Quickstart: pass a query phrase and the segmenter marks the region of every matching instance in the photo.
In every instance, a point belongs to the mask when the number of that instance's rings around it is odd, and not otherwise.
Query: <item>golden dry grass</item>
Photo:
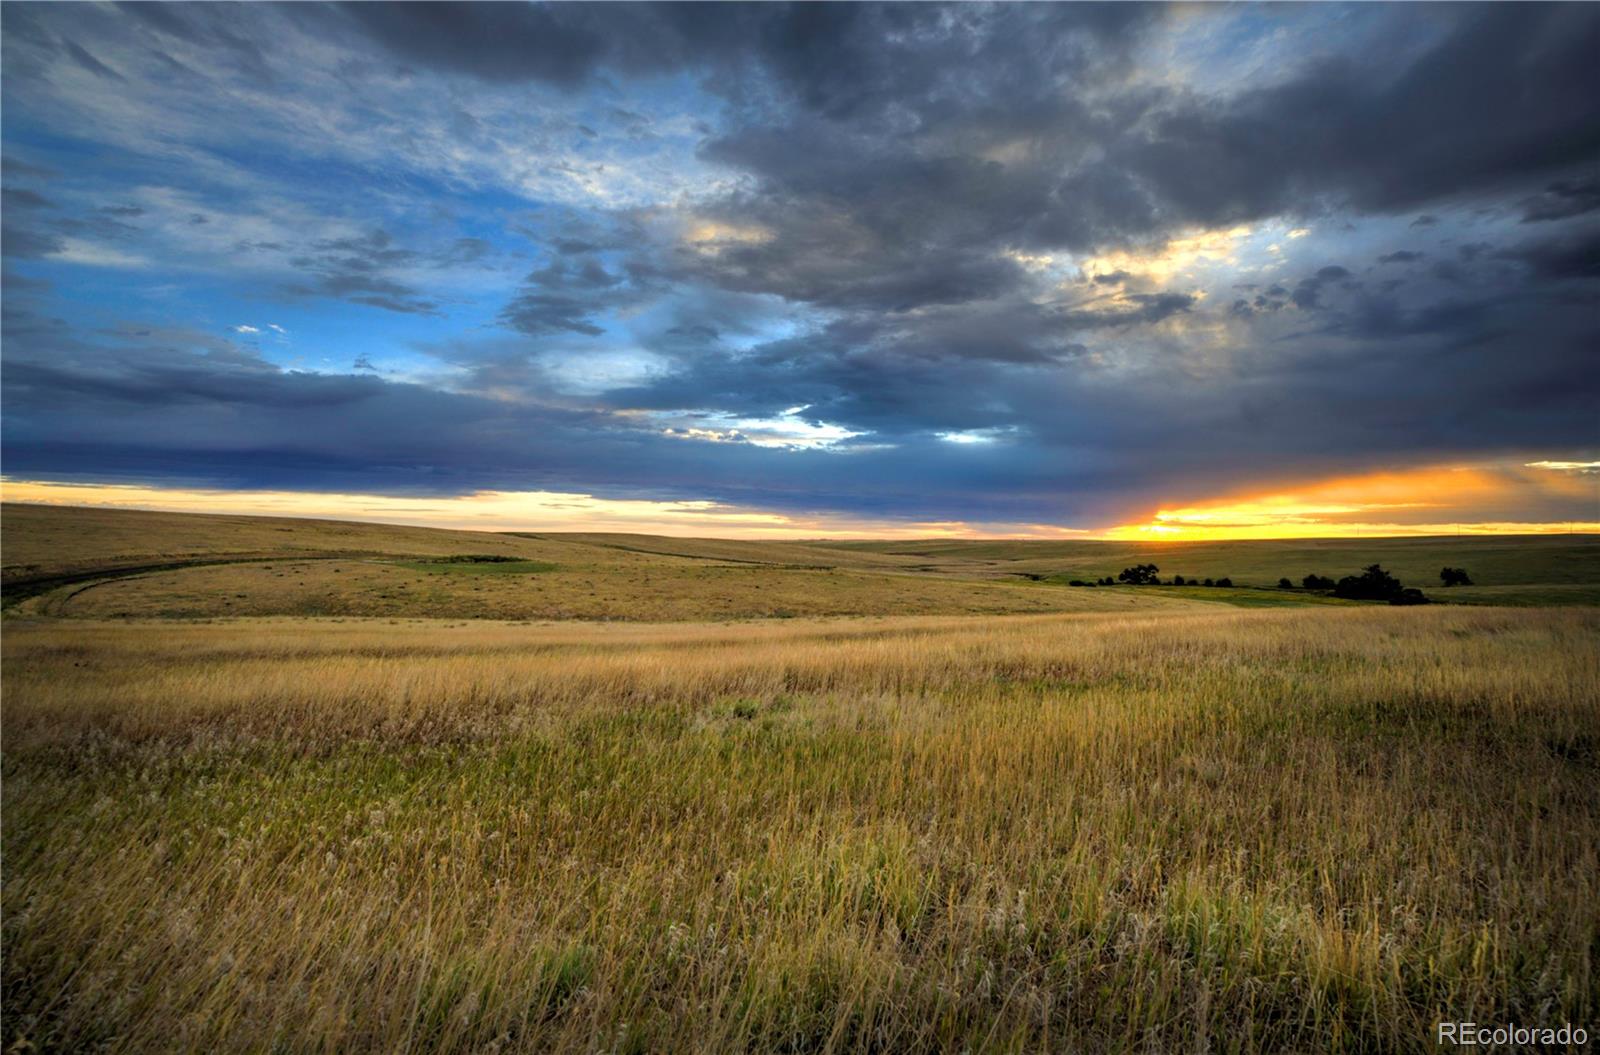
[[[8,581],[28,576],[190,559],[236,556],[287,556],[339,553],[444,555],[470,553],[505,554],[545,560],[553,550],[568,548],[559,544],[511,535],[311,519],[153,512],[148,511],[6,503],[0,506],[4,565]]]
[[[989,1051],[1431,1051],[1435,1020],[1595,1023],[1600,1006],[1600,654],[1593,611],[1361,608],[929,619],[793,620],[731,626],[535,626],[281,619],[204,624],[7,623],[4,643],[4,1043],[127,1051]]]
[[[1115,610],[1191,606],[1185,599],[1117,591],[1080,591],[1017,579],[973,579],[963,561],[917,572],[915,560],[808,545],[607,535],[524,536],[280,518],[209,516],[6,504],[3,508],[6,605],[14,614],[99,618],[196,618],[279,615],[679,621],[839,615],[896,615]],[[427,559],[465,554],[524,559],[535,564],[424,564]]]
[[[1005,574],[1028,572],[1072,578],[1096,578],[1138,563],[1157,563],[1164,577],[1180,573],[1187,578],[1228,576],[1238,583],[1266,586],[1285,576],[1297,583],[1309,572],[1340,577],[1378,561],[1412,586],[1438,589],[1441,566],[1465,566],[1477,583],[1487,586],[1566,584],[1600,585],[1600,535],[1575,535],[1244,540],[1216,542],[1159,542],[952,540],[916,540],[896,542],[842,542],[826,544],[832,550],[913,559],[927,566],[962,568],[972,573]]]
[[[631,552],[700,560],[787,566],[799,568],[851,568],[863,570],[911,570],[928,565],[925,560],[916,556],[884,553],[848,546],[838,546],[821,540],[800,542],[703,538],[685,538],[625,533],[561,533],[526,534],[521,537],[576,543]],[[969,562],[957,558],[944,562],[941,567],[957,568]]]
[[[1077,590],[1025,582],[969,582],[937,577],[657,560],[621,552],[605,562],[561,562],[548,569],[527,570],[517,565],[441,565],[432,567],[375,560],[235,564],[164,571],[66,588],[24,603],[21,610],[50,615],[107,618],[303,615],[368,616],[446,616],[454,618],[684,621],[806,616],[1029,612],[1183,607],[1190,601],[1127,590]]]
[[[879,543],[744,541],[605,534],[514,535],[281,518],[194,515],[7,504],[3,507],[5,607],[14,614],[106,618],[264,616],[268,615],[679,621],[850,615],[988,614],[1173,608],[1223,603],[1250,606],[1325,603],[1330,599],[1298,590],[1257,589],[1308,570],[1339,573],[1379,558],[1426,586],[1442,564],[1466,564],[1483,586],[1432,592],[1435,600],[1487,604],[1594,604],[1600,592],[1600,542],[1590,538],[1333,540],[1152,546],[1101,542],[925,542]],[[1143,561],[1157,561],[1167,574],[1231,573],[1243,589],[1084,590],[1065,585],[1073,577],[1097,578]],[[421,565],[418,561],[473,554],[535,562],[527,565]]]

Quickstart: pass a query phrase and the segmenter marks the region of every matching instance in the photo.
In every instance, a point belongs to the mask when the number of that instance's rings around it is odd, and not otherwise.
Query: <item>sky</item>
[[[641,530],[676,534],[1207,538],[1600,530],[1600,5],[1300,5],[48,4],[0,3],[4,314],[0,340],[0,469],[5,499],[353,518],[503,529]]]

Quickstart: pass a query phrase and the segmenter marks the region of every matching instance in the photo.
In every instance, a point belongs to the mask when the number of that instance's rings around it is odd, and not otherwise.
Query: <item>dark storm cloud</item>
[[[966,32],[942,32],[945,22],[976,24],[1011,17],[1006,11],[963,12],[929,6],[856,4],[705,5],[696,3],[615,4],[599,10],[582,5],[417,3],[390,5],[356,3],[293,11],[299,17],[354,27],[398,60],[420,67],[495,83],[544,82],[572,89],[603,71],[639,74],[684,67],[706,68],[725,76],[745,65],[765,71],[810,109],[837,115],[897,102],[932,85],[939,65],[973,56]],[[1076,41],[1059,40],[1059,50],[1115,47],[1133,27],[1157,17],[1155,8],[1118,4],[1085,4],[1030,15],[1025,24],[1041,30],[1078,34]],[[738,95],[744,87],[730,82],[723,89]]]
[[[1590,176],[1585,178],[1557,181],[1550,184],[1538,196],[1527,199],[1524,203],[1523,223],[1529,223],[1559,220],[1584,214],[1600,208],[1600,177]]]
[[[1591,164],[1600,143],[1600,118],[1593,104],[1593,56],[1600,47],[1600,14],[1588,7],[1498,5],[1452,10],[1455,24],[1442,41],[1397,76],[1362,67],[1355,58],[1328,59],[1280,85],[1248,92],[1224,102],[1176,96],[1151,105],[1142,132],[1118,138],[1106,161],[1150,182],[1163,213],[1213,225],[1277,212],[1305,210],[1319,195],[1363,210],[1394,211],[1461,196],[1498,191],[1543,174]]]
[[[564,256],[528,274],[522,289],[502,311],[501,322],[531,337],[564,331],[592,337],[605,331],[591,320],[597,313],[635,300],[638,291],[621,276],[610,272],[594,258],[577,261]]]
[[[1325,288],[1332,286],[1336,288],[1351,289],[1357,285],[1351,279],[1351,273],[1344,267],[1337,265],[1330,265],[1319,269],[1316,273],[1301,280],[1295,287],[1290,296],[1292,301],[1301,309],[1313,309],[1321,306],[1321,299]]]
[[[740,292],[772,294],[826,308],[871,308],[889,311],[991,298],[1015,289],[1023,274],[1013,261],[995,255],[993,246],[928,245],[918,240],[901,241],[886,232],[863,227],[855,216],[820,203],[784,205],[765,202],[738,211],[741,221],[759,223],[776,232],[769,241],[700,247],[704,252],[685,251],[658,264],[662,277],[697,281]]]
[[[1136,293],[1113,307],[1036,307],[1029,276],[1002,252],[1008,247],[1085,249],[1155,237],[1188,223],[1219,224],[1340,205],[1386,212],[1476,195],[1569,168],[1593,155],[1599,128],[1583,87],[1598,19],[1584,10],[1460,11],[1440,41],[1399,76],[1378,76],[1350,60],[1327,60],[1273,87],[1215,99],[1152,88],[1120,89],[1116,60],[1152,19],[1149,10],[855,8],[741,9],[712,35],[676,8],[656,11],[663,55],[713,70],[709,84],[738,104],[733,121],[705,143],[702,156],[756,177],[755,189],[702,210],[706,218],[763,232],[760,237],[636,257],[630,269],[664,285],[693,284],[766,295],[857,317],[969,306],[971,326],[905,322],[891,345],[921,361],[1057,362],[1084,354],[1067,336],[1076,329],[1134,330],[1193,310],[1193,296],[1181,291]],[[862,387],[884,383],[858,361],[822,382],[785,356],[759,356],[759,380],[742,363],[736,386],[721,380],[730,363],[707,351],[704,363],[687,353],[659,390],[618,393],[645,406],[714,406],[754,413],[810,400],[850,424],[900,429],[949,425],[928,392],[896,408],[907,420],[891,424]],[[601,334],[594,313],[614,296],[536,275],[502,313],[503,322],[527,335]],[[1282,294],[1235,305],[1231,317],[1322,307],[1326,289],[1356,290],[1348,270],[1329,264]],[[1415,304],[1338,325],[1344,334],[1426,333],[1451,312]],[[536,46],[472,75],[534,77],[571,83],[589,75],[575,63],[552,72]],[[756,68],[779,95],[767,103],[723,62],[730,53]],[[1575,266],[1574,259],[1551,250],[1523,258],[1546,275]],[[458,60],[402,44],[392,28],[378,33],[386,45],[453,68]],[[835,326],[803,341],[804,354],[828,364]],[[574,51],[588,62],[627,64],[617,44]],[[1514,106],[1483,71],[1528,82]],[[962,415],[976,427],[1015,420],[1015,414]],[[1096,106],[1070,89],[1081,80],[1097,84]],[[1568,180],[1545,181],[1546,195],[1573,197]],[[575,239],[557,248],[580,255],[591,245]],[[1458,119],[1464,99],[1476,114],[1470,126]],[[1035,313],[1050,336],[1026,333]],[[1093,281],[1114,286],[1126,276],[1110,273]],[[877,321],[872,340],[895,327]],[[1403,250],[1385,262],[1415,260]]]
[[[1600,119],[1593,104],[1592,56],[1600,47],[1600,13],[1577,6],[1461,9],[1441,41],[1401,74],[1382,76],[1352,59],[1327,59],[1281,84],[1222,98],[1120,84],[1114,67],[1061,43],[1074,16],[1051,9],[983,9],[917,25],[914,47],[885,42],[888,21],[921,17],[871,10],[816,16],[817,25],[772,53],[771,68],[796,101],[788,108],[758,110],[706,144],[706,156],[760,177],[759,194],[728,203],[727,212],[762,223],[776,234],[769,242],[720,255],[693,270],[715,281],[826,304],[874,302],[887,309],[987,296],[1015,277],[985,265],[1003,246],[1084,249],[1162,234],[1184,224],[1220,225],[1341,205],[1381,212],[1483,194],[1582,166],[1600,150]],[[1092,107],[1071,86],[1093,75],[1100,98]],[[1132,34],[1142,26],[1089,21],[1092,31]],[[859,50],[878,56],[874,62],[850,62]]]
[[[1400,70],[1374,68],[1359,56],[1326,55],[1272,86],[1216,96],[1128,80],[1129,54],[1164,18],[1156,5],[718,5],[354,4],[333,9],[307,5],[273,10],[424,69],[498,83],[528,81],[576,87],[598,76],[690,69],[732,104],[731,121],[706,141],[704,155],[759,178],[758,194],[727,202],[726,209],[775,227],[772,243],[735,254],[711,275],[746,289],[792,290],[797,298],[837,304],[863,273],[903,272],[920,257],[939,256],[941,272],[881,281],[882,296],[903,304],[982,295],[1007,278],[978,260],[1004,244],[1080,249],[1162,234],[1186,223],[1216,225],[1345,203],[1364,210],[1395,211],[1526,183],[1564,203],[1588,201],[1582,168],[1600,146],[1590,58],[1600,47],[1600,15],[1585,5],[1507,5],[1450,9],[1440,40]],[[246,45],[205,7],[133,5],[132,13],[164,33]],[[820,276],[810,233],[820,226],[838,236],[839,278]]]
[[[571,87],[589,76],[599,58],[607,52],[606,37],[558,5],[510,4],[479,4],[463,6],[445,3],[376,4],[355,3],[341,6],[343,13],[381,44],[406,61],[491,81],[541,80]]]
[[[1161,12],[1155,7],[1086,5],[964,9],[903,5],[763,5],[709,9],[697,5],[621,8],[490,6],[465,13],[418,6],[358,5],[346,11],[380,46],[409,62],[484,79],[521,78],[575,85],[603,68],[637,71],[679,66],[697,69],[740,118],[705,143],[703,157],[753,174],[761,181],[756,194],[728,200],[713,211],[773,230],[772,239],[665,264],[668,271],[736,290],[774,294],[823,306],[901,309],[990,297],[1018,285],[1019,271],[995,251],[1008,243],[1086,245],[1097,239],[1154,230],[1153,207],[1137,202],[1138,223],[1111,214],[1128,196],[1118,181],[1088,177],[1075,195],[1062,195],[1062,173],[1083,161],[1120,121],[1138,119],[1138,104],[1115,102],[1109,113],[1096,113],[1071,90],[1076,80],[1115,66]],[[1007,165],[982,158],[983,150],[1026,141],[1042,148],[1025,163]]]
[[[1068,328],[1076,330],[1109,327],[1122,327],[1158,323],[1176,314],[1187,312],[1194,306],[1195,299],[1192,295],[1179,293],[1131,294],[1127,297],[1129,307],[1103,310],[1071,310],[1060,313],[1059,319]]]
[[[1476,301],[1448,299],[1417,306],[1408,305],[1393,297],[1379,294],[1362,298],[1355,303],[1332,314],[1323,331],[1367,342],[1391,342],[1399,338],[1414,337],[1445,336],[1457,342],[1482,343],[1507,336],[1506,325],[1492,305]]]
[[[360,378],[285,374],[278,371],[239,369],[209,361],[199,364],[132,364],[113,374],[86,374],[43,363],[21,362],[10,365],[8,383],[24,394],[41,390],[76,402],[157,405],[177,410],[194,403],[240,408],[264,407],[286,412],[344,407],[373,394]]]
[[[1501,252],[1503,257],[1525,264],[1537,278],[1553,280],[1600,278],[1600,225],[1588,229],[1524,244]]]

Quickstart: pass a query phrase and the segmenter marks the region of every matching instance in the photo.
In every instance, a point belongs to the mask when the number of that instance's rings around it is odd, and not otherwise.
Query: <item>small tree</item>
[[[1293,589],[1293,583],[1286,577],[1281,577],[1278,581],[1278,587],[1281,589]]]
[[[1232,587],[1233,585],[1230,577],[1222,577],[1216,581],[1216,586],[1221,587]]]
[[[1202,586],[1210,587],[1215,585],[1212,579],[1208,577],[1209,578],[1204,579]]]
[[[1155,564],[1139,564],[1122,570],[1118,577],[1120,581],[1135,585],[1149,585],[1160,584],[1156,573],[1160,570]]]
[[[1440,579],[1445,587],[1464,586],[1472,586],[1472,581],[1465,569],[1446,566],[1440,570]]]
[[[1313,573],[1305,576],[1302,580],[1302,586],[1307,589],[1332,589],[1336,586],[1333,578],[1321,576]]]
[[[1186,579],[1181,575],[1174,575],[1172,582],[1173,585],[1178,586],[1186,585]]]

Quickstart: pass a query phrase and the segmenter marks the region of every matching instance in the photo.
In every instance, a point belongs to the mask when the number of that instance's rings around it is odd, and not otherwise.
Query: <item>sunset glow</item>
[[[1147,522],[1119,525],[1103,534],[1108,539],[1183,541],[1315,537],[1528,534],[1600,532],[1600,479],[1582,472],[1580,463],[1542,463],[1518,466],[1430,468],[1347,477],[1158,510]],[[1551,519],[1550,510],[1589,498],[1590,518],[1563,521]]]
[[[201,513],[333,519],[481,531],[626,532],[677,536],[757,539],[846,538],[1084,538],[1088,533],[1044,525],[978,524],[955,521],[895,521],[837,516],[792,516],[707,501],[661,501],[600,498],[582,493],[487,491],[455,497],[416,497],[275,491],[235,491],[7,480],[0,483],[0,498],[12,502]]]
[[[1047,524],[879,519],[838,515],[794,515],[704,500],[663,501],[605,498],[582,493],[489,491],[450,497],[197,489],[6,480],[0,483],[0,495],[5,501],[205,513],[325,518],[491,531],[637,532],[677,536],[780,539],[827,538],[897,539],[912,538],[1094,539],[1160,541],[1454,535],[1600,533],[1600,479],[1583,463],[1538,462],[1524,465],[1435,467],[1335,478],[1158,509],[1146,520],[1109,527],[1058,527]],[[1559,514],[1588,505],[1589,516],[1559,518]]]

